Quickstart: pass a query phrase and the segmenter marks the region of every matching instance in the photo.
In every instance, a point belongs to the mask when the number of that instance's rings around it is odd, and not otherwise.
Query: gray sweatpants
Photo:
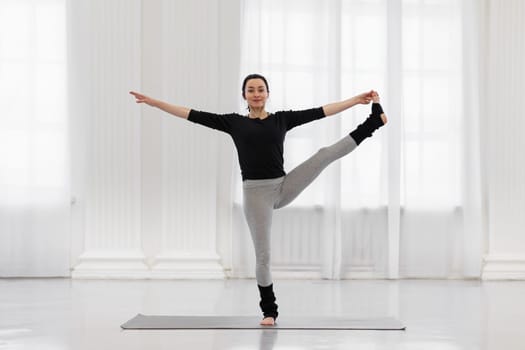
[[[306,161],[299,165],[285,176],[279,178],[258,180],[243,180],[243,191],[244,213],[251,233],[256,255],[256,278],[258,285],[265,287],[273,283],[270,270],[271,229],[273,210],[281,208],[289,204],[332,162],[348,154],[357,146],[352,137],[347,136],[330,146],[322,148]]]

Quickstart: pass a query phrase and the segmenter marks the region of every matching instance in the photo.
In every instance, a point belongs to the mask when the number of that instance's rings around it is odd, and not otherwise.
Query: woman
[[[200,111],[166,103],[135,92],[130,92],[136,99],[136,103],[145,103],[178,117],[228,133],[232,138],[237,149],[243,182],[243,203],[244,213],[251,233],[256,255],[256,278],[261,299],[259,304],[264,315],[261,325],[274,325],[278,315],[270,269],[270,241],[273,210],[284,207],[294,199],[332,162],[349,153],[366,138],[372,135],[374,131],[386,123],[387,119],[379,103],[379,95],[374,91],[366,92],[343,101],[325,105],[321,107],[298,111],[283,111],[270,113],[265,110],[265,105],[269,95],[269,87],[266,78],[257,74],[251,74],[245,78],[242,87],[242,95],[248,105],[248,116],[243,116],[236,113],[221,115]],[[357,104],[368,104],[373,101],[372,113],[366,120],[347,136],[330,146],[321,149],[310,158],[287,174],[283,168],[283,145],[286,132],[296,126],[339,113]]]

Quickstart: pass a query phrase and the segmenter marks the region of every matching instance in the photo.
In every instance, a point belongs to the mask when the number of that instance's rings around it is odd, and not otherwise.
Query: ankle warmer
[[[273,284],[266,287],[258,286],[259,291],[261,299],[259,305],[263,313],[264,317],[272,317],[275,319],[277,318],[278,314],[277,310],[278,306],[275,302],[276,300],[273,290]]]
[[[379,128],[384,125],[384,124],[381,118],[381,115],[383,112],[381,105],[377,103],[372,103],[372,114],[361,124],[353,131],[350,134],[358,146],[365,138],[372,136],[372,133]]]

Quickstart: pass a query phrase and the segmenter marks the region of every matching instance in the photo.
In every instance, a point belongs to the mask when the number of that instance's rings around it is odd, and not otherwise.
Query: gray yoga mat
[[[258,325],[262,317],[254,316],[177,316],[145,315],[139,314],[122,325],[121,328],[126,329],[266,329],[270,328],[275,329],[304,329],[359,330],[405,330],[405,326],[398,320],[393,318],[382,318],[356,319],[340,317],[319,317],[315,316],[293,317],[280,316],[274,326],[264,326]]]

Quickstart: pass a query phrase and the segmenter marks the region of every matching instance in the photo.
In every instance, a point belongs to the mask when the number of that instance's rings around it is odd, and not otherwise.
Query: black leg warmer
[[[266,287],[258,286],[259,291],[261,299],[259,304],[265,318],[268,317],[272,317],[277,320],[278,313],[277,311],[278,305],[275,303],[276,299],[273,290],[273,284],[270,285]]]
[[[378,103],[372,103],[372,114],[361,124],[353,131],[350,134],[358,146],[365,138],[372,136],[372,133],[380,127],[384,125],[381,116],[383,112],[381,105]]]

